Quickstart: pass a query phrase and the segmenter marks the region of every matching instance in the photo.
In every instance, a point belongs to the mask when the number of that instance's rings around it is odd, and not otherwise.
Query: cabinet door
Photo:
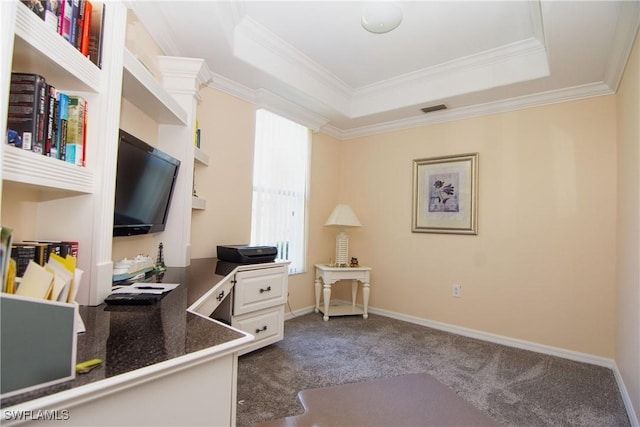
[[[235,276],[236,281],[234,295],[234,314],[236,316],[286,303],[288,289],[287,286],[287,272],[284,266],[266,268],[238,272]]]
[[[230,277],[228,277],[217,284],[188,308],[188,310],[207,317],[210,317],[225,299],[232,298],[232,291],[233,284]],[[230,319],[226,320],[230,322]]]

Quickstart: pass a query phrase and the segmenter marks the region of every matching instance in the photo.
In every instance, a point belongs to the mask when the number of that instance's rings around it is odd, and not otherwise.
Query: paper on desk
[[[111,294],[161,294],[172,290],[176,288],[180,284],[154,283],[134,283],[127,286],[115,287]]]

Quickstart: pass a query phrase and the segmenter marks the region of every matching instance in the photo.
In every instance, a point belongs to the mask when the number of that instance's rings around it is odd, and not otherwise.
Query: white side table
[[[316,300],[315,311],[316,313],[320,311],[324,314],[323,320],[328,321],[330,316],[357,315],[362,314],[364,319],[368,319],[368,304],[370,289],[370,274],[371,268],[367,267],[332,267],[325,264],[316,264],[315,293]],[[330,306],[331,285],[341,280],[352,280],[352,305],[338,305]],[[356,307],[356,300],[358,288],[358,282],[361,282],[363,286],[363,308]],[[322,286],[323,288],[323,308],[320,307],[320,299]]]

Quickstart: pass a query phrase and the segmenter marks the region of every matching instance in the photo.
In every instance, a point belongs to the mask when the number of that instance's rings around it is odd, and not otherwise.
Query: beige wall
[[[617,315],[617,330],[616,363],[621,373],[636,414],[640,414],[640,171],[640,103],[640,44],[636,38],[635,46],[628,63],[617,96],[618,156],[617,253]]]
[[[202,100],[198,107],[198,118],[201,131],[201,149],[211,158],[207,167],[196,165],[195,184],[198,196],[204,198],[207,204],[206,210],[194,212],[192,218],[192,258],[202,258],[216,256],[216,246],[222,244],[248,244],[250,239],[251,219],[253,152],[254,138],[255,107],[249,103],[208,87],[201,90]]]
[[[524,340],[610,358],[615,354],[615,278],[616,162],[615,97],[607,96],[452,122],[346,141],[341,150],[341,199],[350,203],[364,226],[350,231],[350,254],[359,258],[361,264],[373,267],[370,305],[389,311]],[[412,159],[470,152],[479,152],[479,232],[478,236],[411,233]],[[452,298],[451,287],[453,283],[462,284],[462,298]]]
[[[615,340],[616,121],[613,95],[458,121],[341,142],[320,133],[313,136],[308,265],[326,261],[333,255],[335,231],[322,225],[337,202],[349,202],[365,226],[350,230],[351,254],[373,269],[370,305],[380,309],[609,358],[614,358]],[[247,242],[250,230],[253,106],[212,89],[206,89],[199,110],[204,149],[211,157],[210,167],[197,170],[197,192],[207,199],[207,210],[194,215],[192,250],[194,257],[212,256],[217,244]],[[412,159],[469,152],[480,152],[479,235],[467,236],[411,233]],[[312,268],[308,273],[290,277],[290,306],[294,311],[314,305]],[[451,284],[462,283],[463,297],[458,299],[451,297]],[[345,290],[337,289],[336,297],[347,296]]]

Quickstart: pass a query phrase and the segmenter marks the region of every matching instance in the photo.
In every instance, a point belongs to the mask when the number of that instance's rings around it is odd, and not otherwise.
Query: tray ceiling
[[[295,119],[340,138],[348,138],[378,132],[547,103],[614,93],[638,29],[640,9],[638,1],[423,1],[395,2],[403,11],[403,21],[397,29],[385,34],[373,34],[364,30],[360,22],[364,2],[338,1],[156,1],[131,3],[131,7],[147,30],[167,55],[204,58],[213,74],[211,85]],[[425,114],[421,108],[445,104],[447,109]]]

